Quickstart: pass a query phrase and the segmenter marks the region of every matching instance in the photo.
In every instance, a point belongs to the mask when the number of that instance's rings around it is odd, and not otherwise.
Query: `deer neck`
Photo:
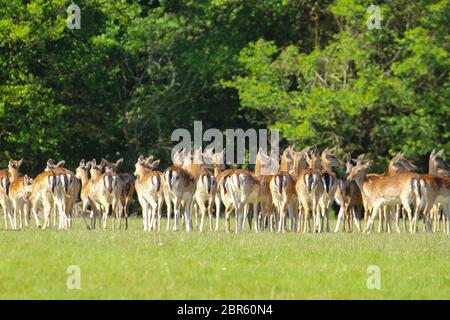
[[[83,171],[80,176],[80,178],[82,185],[86,185],[86,184],[88,181],[89,180],[87,171]]]
[[[8,170],[10,182],[11,183],[18,179],[19,177],[19,173],[17,169],[11,169],[13,170]]]

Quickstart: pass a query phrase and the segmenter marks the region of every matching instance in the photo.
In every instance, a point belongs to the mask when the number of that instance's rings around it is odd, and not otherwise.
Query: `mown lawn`
[[[51,230],[44,231],[34,228],[21,231],[0,231],[0,299],[234,299],[450,299],[450,238],[442,233],[396,234],[291,234],[254,234],[247,231],[241,234],[178,232],[143,233],[141,220],[132,219],[129,231],[86,231],[81,220],[76,221],[74,230],[62,232]],[[378,266],[381,273],[381,289],[367,289],[368,268],[372,265]],[[68,289],[66,283],[71,274],[66,272],[71,265],[79,266],[81,274],[81,289]]]

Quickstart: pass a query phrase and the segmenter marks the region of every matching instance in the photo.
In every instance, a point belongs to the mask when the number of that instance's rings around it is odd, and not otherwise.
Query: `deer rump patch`
[[[104,176],[103,180],[105,188],[107,189],[109,193],[112,193],[113,188],[117,185],[117,177],[109,175],[105,175],[107,176]]]

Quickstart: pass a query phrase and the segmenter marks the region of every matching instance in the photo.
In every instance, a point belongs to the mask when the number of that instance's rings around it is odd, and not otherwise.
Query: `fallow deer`
[[[361,192],[357,184],[353,181],[347,180],[348,175],[350,174],[353,167],[353,165],[351,162],[347,162],[346,167],[346,172],[343,178],[338,180],[338,185],[335,196],[335,200],[340,207],[338,218],[334,232],[339,232],[340,221],[344,218],[343,225],[344,232],[346,228],[346,224],[348,225],[348,229],[351,233],[353,222],[354,222],[358,231],[360,231],[359,216],[363,209],[363,205]]]
[[[173,158],[173,165],[167,168],[163,173],[164,196],[168,210],[168,214],[167,229],[170,225],[170,219],[172,204],[174,209],[174,223],[173,230],[178,231],[178,220],[181,212],[185,218],[186,231],[190,231],[191,227],[191,218],[190,214],[192,201],[195,188],[194,179],[188,171],[182,167],[183,163],[179,152],[175,152]]]
[[[52,159],[48,159],[45,171],[50,171],[54,172],[58,180],[60,181],[63,188],[61,190],[63,195],[61,206],[57,206],[61,211],[59,217],[59,229],[66,229],[71,227],[72,218],[73,214],[73,209],[76,202],[81,188],[81,184],[77,177],[75,173],[68,169],[64,168],[65,161],[63,159],[56,164],[53,163]],[[54,217],[54,227],[56,222],[56,217]],[[53,208],[55,215],[56,213],[56,208]]]
[[[274,203],[272,196],[270,184],[274,174],[277,173],[279,168],[278,159],[272,155],[270,157],[264,153],[262,149],[260,149],[256,157],[255,166],[255,176],[258,178],[260,186],[259,197],[258,199],[260,212],[255,220],[256,225],[254,230],[258,231],[258,225],[262,232],[265,227],[266,223],[268,223],[269,231],[273,231],[277,220]]]
[[[41,227],[40,222],[38,216],[38,211],[42,205],[43,210],[43,214],[44,222],[42,226],[43,230],[50,227],[50,215],[52,210],[54,206],[55,196],[56,189],[62,187],[56,174],[52,171],[44,171],[36,177],[33,181],[32,186],[32,190],[30,198],[31,208],[37,227]]]
[[[19,178],[19,169],[23,162],[23,159],[18,160],[14,160],[10,159],[8,165],[7,169],[0,170],[0,205],[3,209],[5,229],[8,229],[8,220],[9,218],[10,225],[13,229],[12,211],[12,207],[11,202],[8,196],[10,186],[15,180]]]
[[[225,210],[225,217],[229,217],[234,207],[232,201],[231,194],[227,192],[227,190],[225,186],[230,174],[234,171],[230,169],[225,170],[224,157],[224,150],[220,151],[222,152],[213,153],[211,149],[206,149],[203,154],[203,158],[206,164],[212,165],[214,170],[214,176],[216,181],[216,185],[214,198],[215,210],[216,218],[215,231],[219,231],[219,220],[220,216],[221,202],[224,204]],[[211,207],[207,210],[212,211]],[[226,225],[226,229],[230,227]],[[210,205],[212,206],[212,202]]]
[[[253,205],[253,218],[257,218],[258,208],[258,202],[260,187],[259,181],[253,172],[242,169],[233,170],[227,178],[225,186],[227,190],[231,195],[232,200],[236,213],[236,232],[243,231],[244,225],[250,205]],[[229,225],[229,217],[227,217],[227,224]],[[251,228],[251,219],[249,219],[250,225]]]
[[[92,181],[89,177],[89,171],[91,167],[91,161],[88,161],[87,164],[83,158],[76,169],[76,176],[81,182],[81,191],[80,195],[82,203],[82,207],[81,209],[83,220],[87,229],[95,229],[97,217],[99,220],[99,224],[101,228],[101,212],[100,208],[91,195],[92,191]],[[89,215],[91,221],[89,225],[86,220],[87,211],[89,207],[91,211]]]
[[[322,219],[325,218],[326,228],[326,232],[330,232],[329,219],[329,211],[332,204],[335,198],[335,195],[338,183],[338,180],[335,174],[332,170],[332,167],[339,167],[341,164],[340,160],[337,159],[330,148],[327,148],[322,152],[320,160],[322,168],[323,168],[320,173],[323,187],[323,191],[320,197],[318,205],[319,210],[318,211],[316,224],[318,229],[319,234],[322,230]]]
[[[307,232],[307,226],[310,232],[311,231],[310,220],[310,214],[312,214],[313,221],[316,221],[318,210],[318,206],[319,200],[324,190],[324,186],[322,180],[321,171],[322,167],[318,156],[315,151],[310,155],[307,151],[305,155],[309,168],[302,170],[301,171],[297,179],[296,185],[296,189],[299,205],[303,209],[302,215],[299,219],[303,220],[300,225],[303,225],[303,232]]]
[[[18,178],[10,184],[9,193],[9,197],[12,203],[14,211],[13,225],[15,230],[17,227],[17,216],[19,216],[19,229],[22,229],[24,220],[26,228],[28,226],[30,206],[30,199],[32,188],[32,179],[27,176],[29,175],[25,175]]]
[[[123,205],[121,199],[123,187],[122,181],[116,173],[110,172],[102,173],[103,164],[97,165],[95,158],[91,162],[91,168],[90,170],[92,183],[91,190],[91,195],[93,199],[102,213],[103,230],[107,228],[107,222],[111,207],[112,208],[113,214],[113,229],[116,229],[116,221],[119,220],[119,229],[121,226],[123,210]]]
[[[364,164],[360,163],[353,167],[350,174],[347,179],[354,180],[358,185],[362,193],[366,209],[370,211],[367,224],[364,231],[370,233],[374,217],[383,205],[391,205],[402,204],[410,217],[412,215],[411,203],[415,202],[420,191],[419,180],[419,175],[412,173],[401,173],[391,176],[388,175],[371,180],[366,176],[366,171],[370,164]],[[415,210],[419,210],[416,206]]]
[[[291,231],[296,230],[297,218],[297,197],[295,189],[296,179],[288,172],[292,170],[294,163],[294,158],[295,154],[291,150],[289,146],[283,153],[281,157],[281,163],[280,168],[273,168],[278,172],[272,174],[269,186],[272,200],[277,213],[277,228],[278,232],[285,232],[286,212],[289,213]],[[274,163],[275,158],[270,159]]]
[[[193,198],[193,204],[196,221],[196,226],[199,227],[199,231],[203,231],[204,220],[206,211],[208,211],[210,231],[212,231],[212,206],[215,201],[217,188],[216,177],[206,169],[202,154],[199,149],[195,149],[193,155],[191,156],[187,160],[188,171],[194,179],[195,187],[195,192]],[[198,225],[198,213],[200,213],[200,222]]]
[[[135,170],[134,174],[136,177],[135,186],[138,197],[138,199],[142,209],[143,219],[144,231],[156,230],[160,231],[161,215],[161,211],[163,203],[162,174],[161,172],[155,170],[159,164],[160,160],[153,161],[153,156],[145,158],[142,154],[135,165]]]
[[[123,186],[121,196],[121,201],[123,205],[123,215],[125,219],[125,229],[128,229],[128,224],[129,210],[133,197],[135,189],[135,181],[134,176],[128,173],[124,172],[118,173],[117,169],[121,166],[123,162],[123,157],[114,163],[112,163],[102,158],[104,165],[105,172],[110,172],[117,173],[122,182]]]

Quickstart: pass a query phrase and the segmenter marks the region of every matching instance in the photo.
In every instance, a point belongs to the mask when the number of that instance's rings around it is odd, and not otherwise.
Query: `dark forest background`
[[[75,0],[81,11],[81,30],[71,30],[66,27],[67,7],[73,2],[61,0],[44,1],[0,0],[0,167],[6,167],[9,158],[25,158],[22,171],[35,174],[43,169],[48,158],[65,159],[68,167],[74,169],[80,159],[125,157],[125,169],[130,170],[139,154],[153,154],[167,164],[170,158],[171,134],[175,128],[193,128],[193,120],[203,120],[203,128],[280,128],[284,145],[295,142],[298,149],[314,144],[320,147],[336,145],[338,153],[345,161],[347,156],[365,153],[376,162],[375,170],[384,170],[387,160],[400,150],[423,171],[427,171],[427,157],[432,149],[445,148],[447,155],[450,150],[450,116],[449,47],[450,1],[374,1],[381,9],[381,29],[369,30],[366,24],[370,14],[366,9],[373,1],[235,0],[145,0],[139,1]]]

